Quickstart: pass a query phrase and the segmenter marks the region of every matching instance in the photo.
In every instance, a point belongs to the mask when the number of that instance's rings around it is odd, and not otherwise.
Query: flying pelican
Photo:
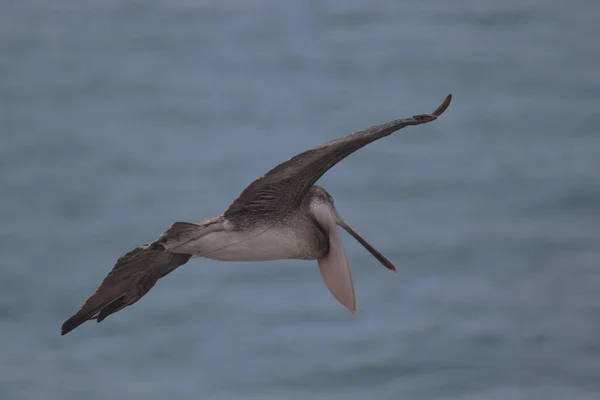
[[[448,95],[440,106],[431,114],[418,115],[374,126],[331,141],[297,155],[277,166],[249,185],[223,214],[196,223],[176,222],[154,242],[138,246],[118,259],[114,267],[78,312],[63,323],[61,333],[66,334],[85,322],[94,319],[100,322],[110,315],[137,302],[163,277],[189,261],[193,255],[223,261],[263,261],[281,259],[317,259],[319,268],[326,285],[335,299],[354,313],[356,309],[355,291],[349,264],[336,224],[343,228],[373,255],[387,269],[396,271],[395,266],[342,219],[335,208],[333,199],[325,189],[314,184],[320,177],[341,160],[370,143],[407,126],[418,125],[436,120],[449,106],[452,96]]]

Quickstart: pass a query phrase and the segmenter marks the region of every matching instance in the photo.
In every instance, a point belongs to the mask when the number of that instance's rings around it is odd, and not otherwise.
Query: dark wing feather
[[[119,258],[115,266],[103,281],[96,291],[85,303],[82,308],[62,325],[62,335],[64,335],[90,319],[96,319],[98,323],[108,316],[136,302],[152,288],[158,280],[187,262],[192,256],[187,254],[176,254],[166,251],[159,245],[148,245],[138,247]]]
[[[141,298],[155,285],[158,280],[189,261],[192,256],[180,250],[180,247],[209,233],[223,229],[223,222],[221,217],[214,217],[195,224],[184,222],[175,222],[153,243],[137,247],[118,259],[115,265],[92,296],[88,299],[80,310],[62,325],[62,335],[66,334],[88,320],[95,319],[100,322],[110,315],[136,302]]]
[[[276,212],[282,209],[282,205],[292,208],[298,207],[308,191],[327,170],[349,155],[368,144],[407,126],[424,124],[433,121],[446,110],[450,103],[452,96],[448,95],[438,109],[431,114],[417,115],[410,118],[400,119],[371,127],[331,141],[295,156],[272,169],[268,173],[251,183],[229,207],[223,215],[227,217],[239,213],[263,214]]]

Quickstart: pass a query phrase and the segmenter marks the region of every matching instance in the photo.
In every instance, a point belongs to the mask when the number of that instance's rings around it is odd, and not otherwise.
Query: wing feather
[[[106,318],[107,316],[135,303],[149,291],[159,279],[186,263],[192,255],[170,253],[161,248],[154,248],[150,245],[145,245],[134,249],[118,259],[114,267],[102,282],[93,295],[89,297],[80,310],[65,322],[62,326],[62,335],[64,335],[90,319],[95,319],[99,322]]]
[[[277,212],[284,206],[292,208],[299,206],[306,193],[327,170],[352,153],[372,142],[407,126],[418,125],[433,121],[447,109],[451,101],[452,96],[448,95],[440,106],[431,114],[416,115],[410,118],[400,119],[374,126],[328,142],[317,147],[299,154],[280,164],[252,183],[233,202],[225,212],[224,216],[228,217],[238,213],[244,213],[263,214]]]
[[[100,322],[110,315],[119,311],[135,303],[150,291],[159,279],[170,273],[180,266],[188,262],[192,255],[180,251],[181,245],[201,237],[206,234],[222,229],[223,225],[221,218],[212,218],[196,224],[181,222],[176,222],[153,243],[136,247],[118,259],[113,268],[102,282],[93,295],[89,297],[79,311],[62,324],[62,336],[89,320],[94,319]]]

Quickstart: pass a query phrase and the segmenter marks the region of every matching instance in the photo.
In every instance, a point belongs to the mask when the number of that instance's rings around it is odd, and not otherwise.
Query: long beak
[[[337,212],[338,211],[334,211],[335,215],[335,222],[352,236],[366,249],[386,268],[397,273],[396,267],[384,256],[363,238],[349,225],[345,222]]]

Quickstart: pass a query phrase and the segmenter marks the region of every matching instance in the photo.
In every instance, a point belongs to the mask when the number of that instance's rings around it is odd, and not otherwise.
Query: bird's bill
[[[347,308],[353,313],[356,311],[356,300],[355,291],[350,268],[336,223],[335,212],[329,204],[321,204],[313,208],[313,214],[320,225],[328,235],[329,243],[329,250],[326,255],[318,259],[319,268],[326,285],[334,298]]]
[[[383,266],[392,271],[397,272],[396,268],[391,262],[369,243],[363,238],[349,225],[344,221],[338,213],[334,209],[335,222],[345,230],[352,236],[366,249],[380,262]]]

